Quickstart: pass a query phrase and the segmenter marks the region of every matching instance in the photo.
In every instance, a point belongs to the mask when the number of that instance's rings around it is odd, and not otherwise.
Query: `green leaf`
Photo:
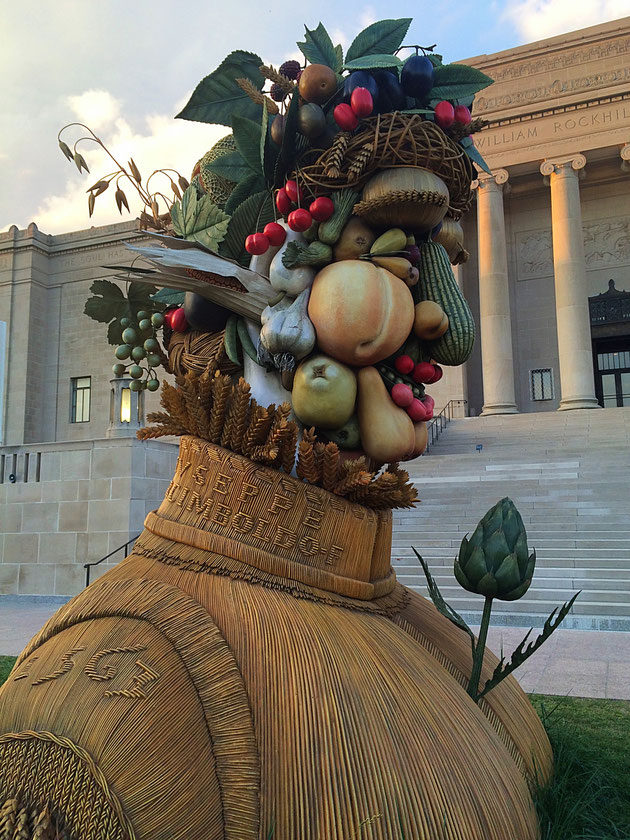
[[[396,68],[402,65],[402,61],[396,56],[385,54],[374,54],[357,58],[345,64],[345,69],[353,71],[362,69],[366,70],[384,68]]]
[[[243,202],[250,196],[265,189],[266,185],[265,179],[260,175],[255,173],[251,173],[241,180],[234,189],[225,205],[225,212],[232,215]]]
[[[456,626],[468,634],[471,640],[473,657],[474,657],[476,642],[474,634],[466,622],[444,599],[436,582],[431,574],[427,564],[423,558],[413,546],[412,549],[422,566],[427,582],[429,594],[437,610]]]
[[[411,18],[391,19],[380,21],[370,25],[357,36],[351,45],[346,56],[346,64],[362,56],[378,54],[393,54],[401,45],[411,23]]]
[[[174,305],[182,305],[184,301],[185,292],[180,290],[165,288],[160,288],[155,294],[151,295],[152,300],[163,304],[167,306]]]
[[[235,115],[233,119],[233,133],[235,142],[238,150],[243,160],[250,168],[253,172],[262,174],[262,166],[260,149],[261,147],[261,125],[259,121],[254,121],[247,118]]]
[[[426,53],[427,56],[435,68],[442,66],[442,62],[443,56],[438,54],[432,53]]]
[[[546,620],[542,631],[535,641],[525,646],[534,628],[530,629],[524,638],[514,651],[508,664],[504,666],[505,658],[501,658],[494,671],[492,676],[486,683],[483,689],[478,696],[478,699],[484,696],[530,657],[551,635],[557,628],[568,614],[576,599],[581,594],[580,590],[569,601],[564,603],[560,609],[555,608]]]
[[[196,189],[192,185],[184,193],[181,202],[175,202],[171,208],[171,216],[175,233],[188,240],[195,241],[207,248],[214,251],[223,240],[227,232],[230,216],[221,210],[211,199],[209,195],[198,197]]]
[[[399,113],[414,114],[434,114],[434,109],[428,109],[416,108],[414,109],[405,109]]]
[[[127,297],[132,315],[135,319],[137,311],[145,310],[149,312],[157,311],[161,308],[152,305],[151,295],[157,292],[157,287],[136,281],[132,281],[129,285],[127,291]]]
[[[307,60],[314,64],[324,64],[337,72],[338,56],[328,33],[322,23],[320,22],[315,30],[309,30],[305,25],[305,41],[296,43]]]
[[[491,170],[481,154],[472,141],[471,141],[470,145],[465,146],[464,149],[469,158],[480,168],[487,173],[491,175],[492,174]],[[463,145],[461,141],[459,145]]]
[[[266,224],[275,220],[273,200],[270,190],[263,190],[251,196],[241,203],[234,213],[229,224],[227,234],[220,250],[222,255],[230,257],[245,266],[249,264],[250,256],[245,250],[244,244],[247,236],[253,233],[261,231]]]
[[[336,65],[334,69],[339,74],[343,68],[343,49],[341,44],[335,45]]]
[[[249,52],[237,50],[228,55],[217,69],[198,84],[185,107],[176,117],[189,120],[233,126],[233,117],[239,116],[258,120],[261,106],[253,102],[236,83],[236,78],[247,78],[261,91],[264,81],[259,69],[263,62],[259,56]]]
[[[244,177],[252,173],[251,168],[247,165],[238,151],[233,151],[223,155],[208,165],[208,168],[217,175],[232,182],[237,183]]]
[[[108,343],[111,345],[117,346],[122,343],[122,334],[123,328],[118,318],[109,323],[107,334]]]
[[[84,309],[84,314],[96,321],[103,323],[109,323],[112,319],[124,317],[128,306],[127,301],[123,292],[118,285],[108,280],[101,279],[93,282],[90,289],[94,296],[87,298]]]
[[[467,65],[454,63],[440,66],[435,68],[434,73],[434,88],[450,86],[465,85],[479,85],[479,90],[492,84],[494,80],[475,67]]]

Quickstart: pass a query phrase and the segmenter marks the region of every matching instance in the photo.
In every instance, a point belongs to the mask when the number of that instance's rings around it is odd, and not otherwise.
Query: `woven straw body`
[[[361,836],[391,840],[536,840],[538,829],[528,786],[535,771],[545,778],[552,766],[549,744],[534,711],[515,681],[508,677],[478,708],[463,690],[470,670],[470,642],[425,600],[399,586],[390,567],[391,515],[356,505],[195,438],[183,438],[176,475],[158,512],[151,514],[131,556],[60,610],[25,650],[0,695],[0,802],[8,813],[23,813],[24,838],[35,838],[35,822],[45,810],[56,832],[49,837],[161,840],[343,840]],[[13,838],[13,829],[1,813],[0,838]]]

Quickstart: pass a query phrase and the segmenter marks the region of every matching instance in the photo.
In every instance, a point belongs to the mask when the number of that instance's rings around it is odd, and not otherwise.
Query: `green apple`
[[[320,427],[326,429],[339,429],[348,421],[354,412],[357,390],[356,377],[352,369],[330,357],[319,354],[311,357],[302,362],[296,370],[292,392],[292,402],[294,413],[304,425]]]

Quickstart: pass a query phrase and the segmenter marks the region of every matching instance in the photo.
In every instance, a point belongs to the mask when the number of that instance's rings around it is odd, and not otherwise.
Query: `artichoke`
[[[531,584],[536,560],[535,551],[529,556],[526,532],[522,519],[513,502],[508,498],[503,498],[483,516],[469,541],[466,536],[462,541],[458,557],[455,561],[454,572],[459,583],[466,590],[490,598],[511,601],[522,597]]]

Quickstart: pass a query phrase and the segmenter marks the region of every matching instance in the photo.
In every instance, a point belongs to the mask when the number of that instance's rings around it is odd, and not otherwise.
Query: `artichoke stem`
[[[479,684],[485,651],[486,643],[492,608],[493,598],[486,596],[483,611],[479,634],[473,659],[473,667],[467,690],[468,693],[476,703],[479,699]]]

